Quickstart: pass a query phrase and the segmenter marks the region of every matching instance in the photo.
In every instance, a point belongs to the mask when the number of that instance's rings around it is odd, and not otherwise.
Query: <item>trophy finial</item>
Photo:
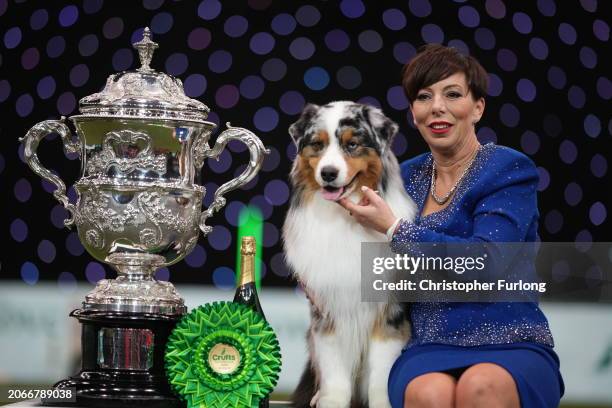
[[[150,67],[150,63],[152,59],[153,54],[156,48],[158,48],[158,44],[151,40],[151,33],[149,27],[145,27],[143,34],[143,39],[140,41],[133,44],[134,48],[138,50],[141,66],[137,71],[144,72],[150,72],[154,70]]]

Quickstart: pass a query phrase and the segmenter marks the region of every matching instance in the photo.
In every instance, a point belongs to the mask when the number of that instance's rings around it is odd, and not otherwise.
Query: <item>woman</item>
[[[405,242],[528,242],[536,240],[538,217],[536,190],[538,176],[534,164],[518,151],[492,144],[479,145],[474,128],[484,112],[487,74],[474,58],[464,56],[454,49],[438,45],[427,45],[403,69],[403,87],[409,100],[414,123],[432,152],[402,163],[402,175],[408,191],[420,206],[420,214],[412,223],[397,219],[384,201],[370,189],[364,188],[364,198],[358,205],[344,199],[340,202],[361,224],[387,234],[393,247]],[[557,407],[563,391],[563,384],[547,321],[536,303],[415,303],[410,307],[414,336],[392,368],[389,378],[389,396],[393,407]]]

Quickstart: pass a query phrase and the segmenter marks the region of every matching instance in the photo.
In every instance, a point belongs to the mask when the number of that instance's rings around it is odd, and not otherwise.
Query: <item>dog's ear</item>
[[[399,126],[393,121],[384,115],[384,113],[378,108],[371,106],[366,106],[365,111],[365,115],[381,144],[384,147],[390,146],[394,137],[399,130]]]
[[[303,110],[299,119],[289,127],[289,133],[299,152],[300,141],[304,136],[307,128],[311,121],[318,111],[320,107],[315,104],[307,104]]]

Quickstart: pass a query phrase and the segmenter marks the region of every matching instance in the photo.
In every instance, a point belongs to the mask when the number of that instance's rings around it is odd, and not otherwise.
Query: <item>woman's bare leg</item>
[[[417,377],[410,382],[405,391],[404,408],[454,408],[454,403],[456,382],[455,378],[448,374],[436,372],[422,375]]]
[[[505,369],[498,365],[490,363],[481,363],[470,367],[461,375],[457,383],[455,398],[457,408],[474,408],[478,407],[497,408],[520,408],[520,401],[516,385],[511,375]]]

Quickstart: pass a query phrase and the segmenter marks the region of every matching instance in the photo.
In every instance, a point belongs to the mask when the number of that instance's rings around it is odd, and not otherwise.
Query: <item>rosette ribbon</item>
[[[188,408],[224,408],[228,407],[245,408],[257,407],[260,400],[271,392],[278,381],[281,365],[280,347],[274,331],[261,315],[246,306],[232,302],[216,302],[198,307],[181,319],[168,339],[165,356],[165,365],[168,379],[172,388],[187,402]]]

